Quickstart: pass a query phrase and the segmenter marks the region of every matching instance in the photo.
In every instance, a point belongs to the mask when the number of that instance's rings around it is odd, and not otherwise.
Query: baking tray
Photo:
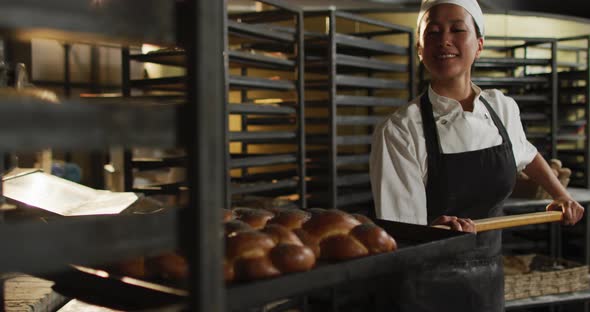
[[[319,289],[345,283],[382,277],[404,271],[425,262],[439,261],[475,247],[475,234],[458,232],[417,225],[389,221],[377,220],[377,223],[392,235],[398,243],[398,251],[334,263],[321,262],[311,271],[286,275],[270,279],[250,282],[234,283],[226,286],[226,306],[228,311],[260,306],[280,299],[303,295]],[[43,277],[55,281],[54,289],[63,295],[107,307],[121,309],[154,308],[160,306],[186,302],[189,294],[184,285],[167,282],[151,282],[117,276],[105,272],[86,268],[72,267],[69,271],[57,276]]]

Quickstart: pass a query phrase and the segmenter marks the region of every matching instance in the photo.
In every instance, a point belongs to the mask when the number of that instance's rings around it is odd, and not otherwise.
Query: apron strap
[[[512,147],[511,141],[505,127],[498,116],[492,108],[488,101],[482,96],[480,96],[480,99],[488,111],[492,119],[502,138],[504,143],[508,144],[508,146]]]
[[[427,150],[428,160],[428,170],[429,168],[428,176],[438,176],[439,164],[441,160],[441,154],[437,129],[436,128],[436,123],[434,119],[432,107],[427,93],[424,93],[421,97],[420,104],[421,102],[421,111],[425,141]],[[435,170],[431,173],[431,168]]]
[[[420,109],[422,117],[423,128],[427,153],[427,160],[428,166],[426,191],[427,199],[427,211],[433,211],[438,207],[447,207],[446,196],[443,195],[448,192],[448,183],[440,183],[447,180],[445,175],[444,164],[442,157],[436,125],[433,114],[432,105],[429,99],[427,91],[421,96],[420,103]],[[439,214],[434,215],[428,212],[427,217],[427,222],[431,223]]]

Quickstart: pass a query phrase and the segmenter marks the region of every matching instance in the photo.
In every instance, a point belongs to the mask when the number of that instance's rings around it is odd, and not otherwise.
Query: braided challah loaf
[[[317,259],[332,261],[343,260],[392,251],[397,248],[395,240],[368,218],[357,214],[351,214],[337,210],[327,210],[315,208],[306,211],[292,208],[258,209],[241,207],[223,211],[223,238],[225,242],[224,277],[227,282],[253,280],[273,277],[283,274],[310,270],[315,264]],[[175,280],[187,278],[188,266],[186,259],[178,253],[167,253],[159,256],[145,259],[145,268],[151,275]],[[146,272],[135,270],[132,275],[142,275]],[[130,268],[125,269],[131,273]],[[144,264],[142,259],[141,268]]]
[[[240,280],[249,280],[273,277],[285,273],[307,271],[314,266],[316,259],[312,250],[303,244],[293,232],[279,224],[269,224],[260,231],[248,230],[239,230],[228,234],[226,241],[226,250],[224,263],[225,281]]]
[[[361,215],[353,215],[337,210],[323,210],[315,209],[312,218],[302,226],[301,231],[296,232],[302,239],[315,245],[317,243],[319,246],[319,258],[329,260],[341,260],[360,257],[368,255],[392,251],[397,248],[395,240],[385,231],[376,225],[369,219]]]
[[[397,248],[395,240],[385,231],[376,225],[368,217],[358,214],[351,214],[338,210],[329,210],[313,208],[306,211],[295,209],[269,209],[235,208],[236,220],[240,220],[249,224],[255,228],[261,228],[262,224],[271,225],[278,224],[292,230],[302,243],[310,248],[318,258],[329,260],[341,260],[392,251]]]

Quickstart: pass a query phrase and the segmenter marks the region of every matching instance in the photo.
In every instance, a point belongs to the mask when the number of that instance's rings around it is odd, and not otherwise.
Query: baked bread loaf
[[[144,257],[137,257],[137,258],[121,261],[111,266],[104,268],[109,272],[120,275],[132,277],[137,278],[147,278],[151,277],[150,273],[146,267],[146,262]]]
[[[224,263],[225,281],[239,280],[237,281],[260,279],[274,277],[284,273],[306,271],[312,268],[315,263],[315,256],[312,250],[302,244],[298,237],[289,230],[279,225],[270,225],[261,231],[247,231],[237,232],[233,235],[226,238],[226,250]]]
[[[188,278],[188,263],[186,258],[182,255],[178,253],[174,252],[167,252],[154,257],[151,257],[146,260],[146,266],[150,272],[153,272],[158,275],[162,278],[172,280],[180,280]]]
[[[260,209],[240,207],[224,211],[224,221],[225,256],[223,262],[225,282],[254,280],[274,277],[283,274],[310,270],[316,264],[316,259],[335,260],[343,260],[392,251],[397,248],[395,240],[385,231],[363,215],[351,214],[338,210],[329,210],[314,208],[306,211],[289,208],[280,208]],[[169,253],[145,260],[150,271],[160,272],[160,276],[170,279],[178,279],[187,278],[188,266],[185,258],[176,253]]]
[[[249,208],[241,207],[232,209],[234,215],[236,219],[244,222],[248,224],[255,229],[261,229],[265,226],[267,222],[276,215],[270,211],[262,209]]]
[[[227,222],[233,220],[235,218],[234,213],[232,210],[227,209],[223,209],[223,222]]]
[[[236,232],[247,231],[253,230],[253,228],[248,224],[242,221],[238,220],[230,220],[232,221],[225,222],[224,225],[224,233],[225,237],[235,235]]]
[[[369,219],[360,215],[353,215],[337,210],[322,210],[314,209],[310,220],[303,224],[301,230],[295,232],[303,242],[309,246],[315,252],[319,259],[332,260],[342,260],[360,257],[368,255],[393,251],[397,249],[397,245],[394,239],[385,231],[376,225]]]
[[[311,218],[311,213],[298,209],[292,209],[284,208],[282,209],[271,209],[269,210],[275,214],[275,216],[267,222],[270,224],[278,224],[283,226],[291,230],[299,228],[306,222]]]

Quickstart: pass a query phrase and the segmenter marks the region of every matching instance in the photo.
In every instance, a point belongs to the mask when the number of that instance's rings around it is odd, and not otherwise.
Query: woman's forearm
[[[554,199],[564,197],[569,197],[570,195],[560,182],[553,172],[551,168],[542,156],[538,152],[533,161],[522,171],[535,182],[542,186]]]

